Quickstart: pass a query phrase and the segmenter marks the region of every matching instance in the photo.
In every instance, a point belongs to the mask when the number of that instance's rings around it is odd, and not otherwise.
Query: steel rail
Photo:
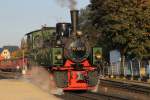
[[[103,93],[98,93],[88,92],[80,93],[72,92],[68,92],[69,95],[77,96],[78,98],[78,100],[130,100],[126,97],[122,97],[111,95],[110,95]],[[65,100],[66,100],[66,99],[65,98]]]
[[[119,81],[114,81],[110,80],[100,79],[100,84],[108,85],[114,87],[124,89],[126,89],[130,91],[138,92],[146,94],[150,94],[150,87],[142,85],[135,84],[126,82],[119,82],[121,81],[117,82]]]
[[[20,78],[21,74],[22,73],[14,72],[4,72],[0,71],[0,79],[16,79]]]

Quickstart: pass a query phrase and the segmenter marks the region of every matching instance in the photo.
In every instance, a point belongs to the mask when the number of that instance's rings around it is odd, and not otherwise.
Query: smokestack
[[[77,10],[71,10],[70,13],[71,13],[71,17],[72,27],[72,32],[76,34],[76,33],[78,29],[78,17],[79,11]]]

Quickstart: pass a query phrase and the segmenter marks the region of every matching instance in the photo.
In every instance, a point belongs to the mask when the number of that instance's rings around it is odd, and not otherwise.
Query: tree
[[[100,34],[96,34],[100,32],[93,26],[90,17],[89,19],[90,15],[91,12],[89,7],[87,7],[85,8],[80,10],[79,20],[80,28],[83,32],[84,34],[88,36],[88,38],[90,41],[89,40],[90,44],[90,45],[95,46],[95,45],[98,40],[98,38]]]
[[[79,20],[80,28],[83,32],[86,36],[87,35],[91,46],[93,47],[95,46],[99,46],[103,48],[102,51],[103,49],[103,56],[104,56],[108,56],[106,52],[108,52],[107,48],[105,47],[106,45],[101,41],[99,41],[104,39],[102,38],[101,37],[101,31],[94,26],[93,27],[92,21],[90,17],[91,13],[90,7],[88,6],[85,8],[80,10]],[[109,58],[107,57],[104,58],[104,60],[108,60],[109,59],[105,59],[105,58]]]
[[[148,36],[145,36],[144,32],[145,33],[149,33],[150,31],[150,4],[146,1],[148,0],[91,0],[91,4],[89,5],[91,10],[91,14],[90,15],[92,20],[92,24],[102,33],[101,37],[103,38],[102,40],[103,42],[106,46],[106,48],[115,49],[119,49],[121,53],[122,57],[127,56],[127,55],[133,58],[134,57],[141,59],[143,55],[148,53],[148,49],[150,48],[150,40]]]

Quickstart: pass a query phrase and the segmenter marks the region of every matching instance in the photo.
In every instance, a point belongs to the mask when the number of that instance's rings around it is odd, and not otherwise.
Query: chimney
[[[77,33],[78,27],[78,18],[79,10],[72,10],[70,11],[71,15],[71,19],[72,27],[72,31],[75,35]]]

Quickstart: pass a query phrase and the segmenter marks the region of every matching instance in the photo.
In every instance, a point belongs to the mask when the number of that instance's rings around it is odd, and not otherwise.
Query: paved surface
[[[59,100],[59,99],[52,95],[47,92],[44,91],[32,84],[28,82],[21,80],[0,80],[0,100]]]

